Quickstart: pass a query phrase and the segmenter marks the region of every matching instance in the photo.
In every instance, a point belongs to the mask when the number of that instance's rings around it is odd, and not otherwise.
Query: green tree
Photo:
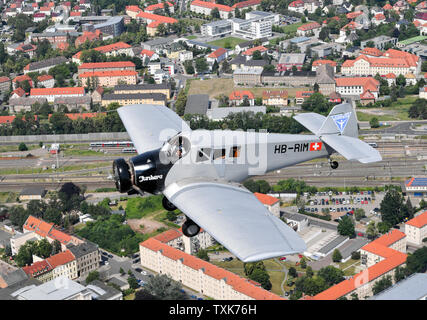
[[[339,250],[337,249],[336,248],[333,252],[332,258],[333,262],[341,262],[342,258],[342,256]]]
[[[129,276],[127,282],[128,280],[128,283],[131,289],[137,289],[139,286],[137,281],[135,277],[133,276]]]
[[[51,256],[52,250],[53,248],[51,244],[44,238],[37,242],[36,250],[35,254],[39,257],[45,259]]]
[[[201,259],[206,261],[210,261],[210,258],[209,258],[207,250],[204,250],[202,249],[198,251],[196,256]]]
[[[416,273],[423,273],[427,271],[427,247],[422,247],[424,248],[417,249],[413,254],[408,256],[406,263],[409,274]]]
[[[390,275],[388,275],[376,282],[375,283],[372,288],[373,294],[376,295],[378,294],[389,287],[392,286],[392,279]]]
[[[27,151],[28,149],[28,148],[25,143],[21,142],[18,147],[18,150],[21,151]]]
[[[272,286],[269,275],[265,270],[259,269],[255,269],[249,277],[252,280],[257,282],[261,284],[262,288],[263,288],[266,290],[270,290]]]
[[[288,273],[289,271],[289,275],[295,278],[298,276],[297,271],[294,267],[290,267]]]
[[[380,122],[379,124],[378,118],[374,117],[370,119],[369,123],[372,128],[376,128],[380,127]]]
[[[352,220],[349,216],[346,215],[342,217],[341,218],[338,224],[337,230],[339,234],[344,236],[348,236],[352,239],[355,235],[355,231],[354,224]]]
[[[405,212],[402,211],[403,206],[404,206],[402,194],[395,189],[389,189],[385,195],[384,198],[380,204],[381,217],[383,222],[387,222],[391,226],[397,224],[402,221],[403,221]]]
[[[91,271],[86,278],[86,281],[85,279],[86,284],[88,284],[95,280],[99,280],[99,272],[97,271]]]
[[[187,300],[188,298],[187,294],[181,291],[183,286],[180,283],[173,280],[164,274],[161,275],[156,275],[148,280],[144,288],[147,292],[161,300]]]
[[[366,233],[369,239],[373,239],[377,237],[378,233],[378,231],[374,221],[370,221],[366,229]]]
[[[305,257],[302,257],[300,260],[300,265],[302,269],[306,269],[307,267],[307,263]]]
[[[317,276],[323,278],[327,286],[330,287],[334,285],[339,283],[344,280],[344,272],[341,270],[332,266],[327,266],[322,268],[318,271]]]
[[[309,277],[313,277],[314,275],[314,273],[311,266],[307,266],[306,271],[306,276]]]
[[[366,211],[362,208],[357,208],[356,210],[355,208],[354,216],[356,221],[360,221],[362,218],[366,217],[365,212]]]

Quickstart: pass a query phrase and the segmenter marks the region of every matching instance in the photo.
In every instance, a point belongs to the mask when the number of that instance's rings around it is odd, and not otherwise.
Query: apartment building
[[[255,192],[254,194],[259,201],[274,215],[278,218],[280,218],[280,203],[279,199],[269,195]]]
[[[32,232],[28,232],[20,234],[20,233],[15,234],[11,239],[10,237],[10,243],[11,251],[13,256],[17,254],[22,245],[23,245],[28,241],[35,241],[39,240],[39,238],[33,230]]]
[[[200,14],[204,14],[205,15],[210,16],[213,9],[216,8],[218,9],[220,16],[221,19],[227,19],[231,17],[234,17],[234,9],[226,5],[223,5],[210,2],[207,2],[199,0],[194,0],[193,2],[192,0],[190,7],[190,11]]]
[[[204,37],[205,36],[217,37],[229,34],[231,34],[232,30],[232,23],[231,19],[227,19],[225,20],[221,20],[215,21],[205,24],[201,26],[201,33]]]
[[[160,24],[167,26],[171,24],[174,24],[178,22],[177,20],[173,18],[155,14],[150,13],[142,11],[142,12],[138,13],[136,17],[137,21],[147,23],[147,34],[151,36],[155,36],[157,33],[157,29]]]
[[[52,278],[54,279],[63,276],[67,277],[69,279],[74,279],[78,278],[77,263],[76,259],[70,250],[66,250],[50,257],[46,259],[46,260],[52,269]]]
[[[233,105],[239,106],[243,104],[246,99],[249,106],[254,106],[255,102],[255,98],[253,93],[251,91],[247,90],[235,90],[230,93],[229,98],[230,104]]]
[[[398,230],[394,229],[392,231],[375,240],[360,249],[362,264],[367,268],[354,276],[335,285],[313,297],[308,297],[309,300],[335,300],[339,298],[344,297],[351,300],[351,296],[354,292],[360,300],[373,295],[372,289],[375,283],[387,276],[391,277],[394,284],[394,274],[397,267],[405,266],[407,257],[406,250],[406,235]]]
[[[72,253],[76,260],[77,273],[77,277],[86,277],[91,271],[95,271],[99,267],[100,259],[100,254],[98,246],[92,242],[86,241],[87,242],[77,245],[69,245],[67,246],[70,252]]]
[[[54,102],[55,98],[68,97],[80,97],[85,95],[85,92],[84,87],[57,87],[55,88],[31,88],[30,93],[30,97],[46,98],[48,102]]]
[[[68,63],[68,59],[62,56],[57,57],[44,60],[37,62],[30,63],[24,67],[24,74],[26,74],[30,72],[40,72],[38,73],[46,72],[46,73],[52,68],[63,63]]]
[[[330,65],[333,69],[334,73],[336,73],[336,69],[337,63],[335,61],[324,59],[320,59],[322,60],[317,60],[313,61],[312,66],[312,71],[316,71],[319,66],[325,64],[326,64]]]
[[[0,79],[0,92],[4,93],[8,91],[9,91],[11,83],[11,79],[9,77],[5,76],[1,76]]]
[[[379,95],[379,88],[380,84],[379,81],[374,78],[370,77],[344,77],[342,78],[335,78],[336,86],[336,92],[343,96],[359,96],[368,91],[370,91],[374,96],[376,100]]]
[[[423,244],[423,240],[427,238],[427,211],[425,211],[417,216],[410,220],[405,223],[405,233],[407,236],[407,241],[414,244],[418,245],[422,245]]]
[[[115,70],[111,71],[101,71],[85,72],[78,75],[79,80],[81,81],[81,85],[85,87],[90,83],[95,83],[95,87],[101,86],[104,87],[113,87],[119,84],[136,84],[138,79],[138,72],[131,70]]]
[[[116,56],[124,54],[124,55],[133,56],[132,46],[124,42],[118,42],[116,43],[99,47],[93,49],[106,55],[107,56]],[[81,64],[80,58],[82,51],[81,51],[72,56],[72,61],[78,64]]]
[[[161,83],[163,84],[147,84],[129,85],[125,85],[121,84],[114,87],[114,93],[117,94],[144,93],[159,93],[165,95],[169,100],[171,93],[171,87],[170,85],[166,83]]]
[[[321,25],[319,23],[315,22],[311,22],[303,25],[297,28],[297,35],[300,36],[307,36],[313,34],[317,36],[321,29]]]
[[[360,55],[354,60],[346,60],[342,65],[341,71],[343,75],[374,76],[378,73],[382,76],[391,73],[395,74],[396,76],[403,75],[410,73],[417,75],[420,73],[421,59],[417,56],[413,54],[393,49],[389,49],[380,57],[368,57],[364,55]]]
[[[50,75],[46,74],[47,75],[42,75],[37,77],[38,83],[38,87],[51,88],[53,88],[55,83],[54,77]]]
[[[253,284],[253,283],[230,272],[167,245],[153,238],[140,243],[140,251],[141,265],[154,271],[161,274],[166,274],[174,280],[179,282],[188,287],[216,300],[277,300],[282,298]]]
[[[297,91],[296,94],[295,98],[295,102],[298,106],[299,105],[303,104],[305,100],[309,98],[314,92],[315,91]]]
[[[405,189],[407,193],[411,193],[412,195],[416,197],[420,197],[427,196],[427,178],[425,177],[412,177],[412,178],[406,181],[405,184]],[[420,88],[420,90],[424,89],[427,87],[425,85],[424,88]],[[427,95],[423,98],[427,99]]]
[[[165,5],[167,6],[170,13],[174,13],[174,6],[172,2],[166,1],[167,2],[163,2],[147,6],[144,11],[150,13],[166,12],[165,11]]]
[[[117,94],[105,94],[102,98],[101,105],[105,107],[114,102],[118,103],[122,106],[136,104],[149,104],[166,105],[166,95],[159,93],[141,93],[121,94]]]
[[[263,105],[272,106],[287,106],[288,104],[288,91],[284,90],[267,90],[262,92],[262,103]]]

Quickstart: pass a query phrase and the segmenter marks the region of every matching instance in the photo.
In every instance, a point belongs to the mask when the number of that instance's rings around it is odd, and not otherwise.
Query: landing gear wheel
[[[187,219],[182,226],[182,231],[185,236],[189,237],[193,237],[197,235],[200,231],[200,227],[191,220],[187,218]]]
[[[332,169],[337,169],[339,165],[337,161],[332,161],[331,160],[330,165]]]
[[[169,211],[173,211],[177,209],[177,207],[172,203],[164,196],[162,200],[162,204],[165,210]]]

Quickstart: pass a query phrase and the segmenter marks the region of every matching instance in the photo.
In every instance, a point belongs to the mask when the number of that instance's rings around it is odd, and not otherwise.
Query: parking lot
[[[363,209],[368,217],[372,215],[370,211],[380,207],[380,204],[384,197],[384,193],[377,193],[373,194],[369,191],[362,192],[351,194],[344,192],[338,192],[338,194],[330,192],[319,192],[314,196],[309,197],[309,195],[305,193],[306,203],[305,209],[309,212],[321,215],[327,213],[331,214],[331,219],[335,220],[344,215],[359,208]]]

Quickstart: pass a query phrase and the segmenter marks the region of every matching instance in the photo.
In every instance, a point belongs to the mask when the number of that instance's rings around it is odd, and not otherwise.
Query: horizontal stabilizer
[[[379,152],[366,143],[356,138],[351,137],[347,136],[331,135],[326,135],[321,137],[322,140],[336,151],[346,158],[348,160],[357,160],[362,163],[367,163],[381,161],[382,158]]]
[[[306,128],[311,131],[311,132],[316,133],[319,131],[326,119],[326,117],[316,113],[304,113],[294,116],[295,121],[296,120]]]

